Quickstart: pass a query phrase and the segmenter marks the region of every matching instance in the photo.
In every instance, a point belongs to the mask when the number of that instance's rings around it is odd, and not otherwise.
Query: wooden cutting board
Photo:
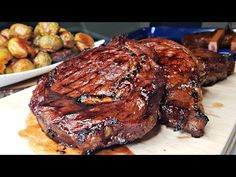
[[[235,141],[236,119],[236,73],[235,73],[227,79],[211,87],[203,88],[204,98],[203,102],[206,114],[208,115],[210,120],[205,129],[205,135],[200,138],[193,138],[185,133],[175,132],[171,129],[164,126],[155,127],[153,130],[140,140],[126,146],[135,154],[229,154]],[[31,95],[31,93],[34,87],[30,87],[30,88],[7,97],[0,99],[0,140],[1,138],[0,154],[35,154],[35,153],[30,146],[27,140],[19,136],[19,131],[25,128],[25,122],[30,112],[28,105]]]

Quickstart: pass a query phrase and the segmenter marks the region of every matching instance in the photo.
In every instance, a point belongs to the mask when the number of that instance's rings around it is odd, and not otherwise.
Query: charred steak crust
[[[36,117],[43,131],[51,138],[56,141],[70,146],[77,147],[85,152],[107,147],[117,144],[124,144],[142,137],[156,125],[157,118],[160,114],[160,103],[164,93],[165,85],[162,68],[155,63],[147,56],[140,57],[126,48],[117,48],[109,46],[101,46],[101,47],[90,49],[81,53],[75,58],[66,61],[48,74],[42,77],[33,93],[29,106]]]

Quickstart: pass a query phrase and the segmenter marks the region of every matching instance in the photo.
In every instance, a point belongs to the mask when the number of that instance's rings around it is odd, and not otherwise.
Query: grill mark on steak
[[[128,68],[128,64],[126,63],[125,62],[122,66],[118,67],[117,68],[117,64],[114,64],[111,68],[107,68],[102,70],[102,73],[98,73],[97,78],[95,75],[90,81],[89,79],[88,83],[77,88],[76,88],[77,90],[69,94],[71,96],[73,96],[77,94],[84,93],[89,93],[89,89],[91,93],[92,92],[96,90],[96,83],[99,81],[103,81],[101,82],[106,83],[105,86],[108,86],[109,82],[115,82],[116,80],[116,78],[123,77],[124,74],[125,76],[125,72],[122,70],[127,70]],[[111,76],[107,73],[112,72],[112,75],[114,76]],[[99,83],[100,86],[103,83]],[[94,87],[95,85],[95,89]],[[116,74],[117,73],[119,74]]]
[[[103,66],[102,67],[100,66],[96,67],[96,65],[95,64],[91,64],[84,68],[79,71],[81,72],[77,72],[71,76],[76,78],[77,76],[77,79],[75,80],[70,77],[69,79],[69,77],[64,80],[65,84],[63,82],[63,86],[71,86],[71,84],[75,83],[75,82],[84,77],[88,76],[88,75],[92,73],[90,72],[95,72],[95,74],[98,70],[107,68],[108,67],[113,64],[112,61],[106,61],[108,62],[104,62],[103,65],[101,64],[103,63],[99,64]],[[91,69],[91,67],[94,68],[96,69]]]
[[[129,70],[128,72],[122,72],[122,74],[120,75],[116,75],[116,77],[113,76],[114,81],[113,79],[114,84],[112,84],[112,81],[104,81],[105,85],[100,85],[100,87],[95,88],[95,90],[91,92],[98,95],[101,94],[112,95],[116,95],[116,100],[118,97],[117,98],[117,93],[118,87],[119,87],[123,85],[130,87],[131,90],[133,88],[133,84],[131,80],[131,83],[130,80],[134,78],[139,71],[140,66],[141,67],[140,63],[135,63],[136,66],[132,66]],[[107,90],[113,90],[109,92]],[[110,80],[112,79],[107,79]],[[120,94],[119,96],[121,96]],[[121,78],[123,79],[120,79]]]
[[[89,80],[85,78],[87,77],[85,76],[90,77],[90,76],[85,74],[85,75],[81,75],[81,74],[82,73],[83,73],[84,70],[86,71],[86,68],[84,69],[83,68],[81,72],[81,73],[78,73],[75,75],[80,75],[82,76],[80,76],[77,81],[74,81],[74,83],[67,86],[67,89],[64,90],[66,91],[62,93],[69,93],[76,89],[78,89],[77,87],[73,87],[74,84],[76,86],[79,85],[84,88],[85,88],[85,85],[88,84],[89,84]],[[111,69],[113,68],[118,69],[122,67],[117,67],[116,63],[115,63],[112,68],[108,68]],[[95,78],[96,78],[97,75],[94,74],[92,73],[94,72],[88,74],[93,74],[93,76],[92,79]],[[81,80],[79,80],[81,77],[82,79],[83,84],[84,83],[85,83],[84,85],[81,85],[80,82]],[[61,82],[68,82],[68,79],[69,80],[73,80],[70,78],[69,78],[64,81]],[[101,69],[104,69],[101,71],[105,72],[106,68],[107,67],[104,67],[102,68]],[[56,89],[61,91],[60,92],[63,90],[61,89],[63,88],[59,87]],[[78,90],[76,93],[76,90],[74,94],[76,94],[74,95],[79,94]],[[120,61],[117,61],[118,65],[120,63],[121,65]],[[83,82],[83,80],[87,80],[87,82],[85,82],[87,83]],[[99,67],[98,69],[97,69],[93,71],[98,71],[96,70],[100,69]],[[106,63],[103,64],[106,66]],[[71,88],[74,90],[69,89]],[[96,64],[97,63],[93,64],[96,65]],[[95,80],[94,80],[95,82],[97,81]],[[72,81],[69,81],[70,83]],[[109,66],[111,66],[110,64]],[[91,67],[93,67],[92,65]],[[98,72],[97,74],[99,74]],[[103,75],[105,75],[104,73]],[[79,83],[77,83],[78,81]],[[53,86],[55,87],[57,86]],[[52,88],[54,89],[56,88]]]
[[[57,67],[57,68],[61,74],[56,77],[58,77],[57,79],[61,80],[65,78],[66,77],[68,77],[76,71],[80,69],[86,69],[86,67],[91,67],[90,64],[93,64],[93,61],[95,58],[96,60],[95,56],[92,55],[93,56],[93,60],[88,60],[87,60],[91,54],[95,54],[100,52],[101,51],[99,48],[98,48],[91,49],[90,54],[89,54],[88,54],[84,51],[79,54],[77,58],[79,58],[87,61],[85,62],[81,62],[81,60],[76,60],[72,63],[68,62],[68,65],[66,68],[65,65],[61,65]],[[72,78],[68,78],[68,79],[65,84],[67,87],[68,82],[71,81]],[[112,55],[111,56],[115,54],[111,53],[107,53],[106,57],[107,56],[109,59],[109,54]],[[71,69],[71,71],[68,71],[67,68],[68,67],[72,68]],[[100,58],[103,59],[106,61],[106,58]],[[99,55],[97,55],[97,57],[102,57]],[[101,63],[103,62],[105,61],[101,61]],[[81,57],[84,56],[85,58]],[[64,72],[65,70],[65,74]]]
[[[80,71],[73,73],[66,78],[62,78],[64,79],[59,84],[59,86],[62,85],[64,87],[66,87],[80,79],[84,77],[85,77],[90,74],[91,68],[90,70],[86,67],[95,67],[91,62],[91,61],[86,65],[85,66],[85,67],[80,70],[79,70],[80,68],[77,69]],[[93,71],[95,72],[100,69],[103,69],[107,67],[113,63],[111,62],[107,61],[109,62],[105,62],[103,66],[101,62],[101,65],[104,67],[96,67],[96,70]],[[84,65],[82,64],[87,62],[81,62],[81,65]]]

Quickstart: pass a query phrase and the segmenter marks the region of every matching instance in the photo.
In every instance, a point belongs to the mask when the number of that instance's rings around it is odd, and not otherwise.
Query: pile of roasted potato
[[[52,64],[52,59],[51,54],[59,51],[65,49],[75,49],[81,51],[87,48],[92,48],[94,45],[94,41],[92,37],[86,34],[82,33],[78,33],[74,35],[67,30],[59,26],[59,24],[55,22],[39,22],[34,29],[32,27],[22,24],[17,23],[12,25],[9,29],[3,29],[0,33],[0,74],[7,74],[20,72],[42,67]]]

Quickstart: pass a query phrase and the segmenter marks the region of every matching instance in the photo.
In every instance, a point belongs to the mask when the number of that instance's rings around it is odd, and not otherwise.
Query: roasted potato
[[[32,27],[22,24],[18,23],[11,25],[11,27],[0,31],[0,74],[7,74],[30,70],[37,68],[43,67],[49,65],[53,62],[53,58],[54,52],[68,50],[72,50],[76,49],[77,52],[81,51],[87,48],[92,48],[94,45],[94,41],[92,37],[84,33],[77,33],[75,36],[65,28],[61,28],[58,23],[54,22],[39,22],[34,29],[34,31]]]
[[[5,68],[6,70],[6,65],[1,63],[0,64],[0,74],[4,74]]]
[[[46,36],[42,36],[39,41],[39,46],[42,51],[51,52],[55,52],[62,48],[63,47],[63,43],[61,38],[59,36],[55,35],[44,35]]]
[[[25,71],[34,69],[35,67],[33,63],[28,59],[24,58],[25,59],[20,59],[18,60],[12,65],[12,69],[14,73]]]
[[[81,51],[87,48],[92,48],[94,45],[94,41],[92,37],[84,33],[78,33],[76,34],[74,40],[75,38],[77,48]]]
[[[67,31],[63,31],[65,32],[62,32],[60,36],[63,42],[63,46],[66,48],[72,48],[75,44],[74,36],[72,35],[73,34]]]
[[[40,37],[39,35],[35,37],[33,41],[33,43],[35,46],[39,46],[41,35]]]
[[[11,37],[11,34],[10,29],[6,28],[7,29],[3,29],[0,33],[2,35],[8,39],[12,38]]]
[[[34,48],[31,46],[29,42],[24,39],[13,37],[15,38],[11,38],[8,43],[8,49],[14,57],[19,58],[24,58],[28,56],[29,53],[32,57],[34,57],[36,53],[35,52]]]
[[[59,31],[60,27],[58,23],[54,22],[39,22],[35,29],[35,30],[34,34],[37,35],[37,34],[40,35],[56,35]]]
[[[8,39],[4,36],[0,34],[0,47],[7,47]]]
[[[7,48],[3,47],[0,47],[0,64],[7,64],[13,57]]]
[[[50,65],[52,62],[52,60],[49,54],[45,52],[39,52],[35,58],[34,57],[33,62],[36,68],[38,68]]]
[[[13,38],[9,40],[8,45],[8,49],[14,57],[18,58],[22,58],[27,57],[28,53],[26,45],[27,45],[25,40],[18,38]]]
[[[32,27],[22,24],[16,23],[18,24],[13,24],[10,28],[10,32],[11,36],[16,37],[17,37],[28,40],[29,39],[32,37]]]

